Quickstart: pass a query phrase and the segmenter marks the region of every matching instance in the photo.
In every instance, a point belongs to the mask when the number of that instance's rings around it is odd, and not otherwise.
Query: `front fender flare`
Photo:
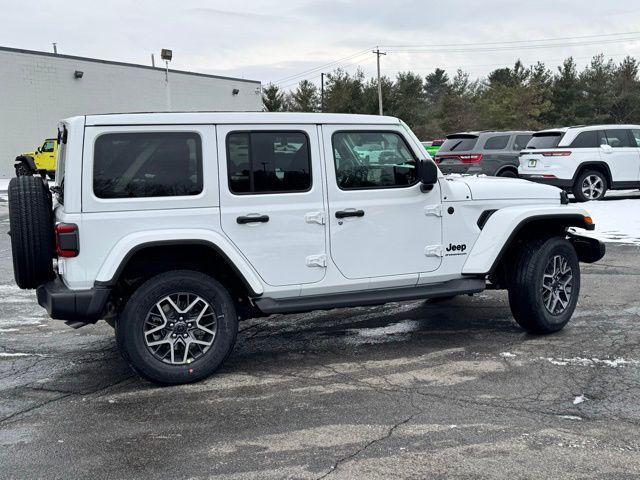
[[[522,228],[535,221],[560,221],[563,226],[584,228],[592,230],[595,226],[584,221],[589,215],[587,211],[578,207],[564,205],[550,206],[535,206],[525,205],[500,209],[491,215],[484,225],[462,269],[462,275],[486,275],[492,272],[502,256],[508,248],[511,242]]]
[[[108,285],[116,279],[131,256],[141,249],[154,246],[184,243],[196,243],[205,244],[215,249],[225,257],[255,295],[262,295],[264,290],[263,285],[258,276],[245,258],[226,237],[214,231],[199,229],[178,229],[174,230],[148,231],[133,233],[126,236],[117,242],[107,255],[99,270],[95,284]]]

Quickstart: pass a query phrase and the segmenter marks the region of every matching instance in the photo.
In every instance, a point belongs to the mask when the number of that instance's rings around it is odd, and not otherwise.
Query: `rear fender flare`
[[[21,155],[15,158],[15,165],[23,164],[29,168],[29,169],[35,173],[37,169],[34,158],[31,156],[25,155]]]
[[[204,244],[213,248],[223,255],[236,270],[254,295],[261,295],[264,291],[264,287],[257,274],[245,258],[230,242],[227,238],[215,231],[196,229],[176,230],[146,231],[134,233],[126,236],[117,242],[107,255],[98,272],[95,282],[101,285],[109,285],[118,277],[129,258],[138,251],[144,248],[166,244],[195,243]]]

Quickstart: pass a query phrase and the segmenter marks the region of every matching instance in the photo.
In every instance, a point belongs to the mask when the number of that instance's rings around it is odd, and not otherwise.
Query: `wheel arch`
[[[611,189],[612,181],[612,176],[611,171],[609,166],[606,162],[602,161],[588,161],[580,164],[576,170],[572,180],[572,184],[574,185],[581,174],[588,170],[595,170],[605,175],[607,183],[607,187]]]
[[[529,215],[518,207],[510,207],[496,211],[487,221],[473,247],[463,267],[462,274],[467,275],[490,275],[496,272],[503,261],[508,258],[522,241],[541,236],[565,235],[568,227],[577,227],[592,230],[595,225],[586,222],[585,217],[588,217],[588,213],[582,209],[570,207],[559,207],[551,209],[547,212],[533,212]],[[521,210],[514,212],[508,212],[512,209]],[[572,211],[562,212],[568,208]]]
[[[157,272],[167,266],[184,265],[188,262],[192,262],[202,270],[210,270],[214,266],[224,267],[226,273],[232,274],[235,279],[244,287],[249,296],[260,296],[263,292],[263,284],[243,256],[224,240],[218,241],[193,235],[180,238],[158,238],[151,240],[137,242],[125,239],[121,241],[112,249],[96,277],[95,286],[101,286],[114,287],[137,261],[139,263],[148,258],[156,263],[154,270]],[[203,254],[203,257],[197,257],[196,254]]]
[[[518,167],[515,165],[510,164],[506,164],[499,167],[497,171],[495,172],[494,176],[500,176],[503,172],[507,171],[511,171],[515,173],[517,177],[518,175],[519,177],[518,171]]]

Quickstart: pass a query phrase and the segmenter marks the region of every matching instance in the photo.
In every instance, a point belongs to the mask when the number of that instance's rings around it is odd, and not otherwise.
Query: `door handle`
[[[335,216],[336,218],[341,219],[349,217],[363,217],[366,213],[362,210],[345,210],[343,211],[336,211]]]
[[[236,218],[237,223],[243,225],[243,224],[256,223],[266,223],[270,220],[268,215],[258,215],[256,216],[240,216]]]

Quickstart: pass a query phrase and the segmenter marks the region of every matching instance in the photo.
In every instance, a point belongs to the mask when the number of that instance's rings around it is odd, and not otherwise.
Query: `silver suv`
[[[525,148],[533,133],[528,131],[512,131],[508,132],[485,131],[481,132],[466,132],[449,135],[434,158],[443,173],[472,174],[485,174],[491,176],[498,176],[514,178],[518,177],[519,156],[520,151]]]

